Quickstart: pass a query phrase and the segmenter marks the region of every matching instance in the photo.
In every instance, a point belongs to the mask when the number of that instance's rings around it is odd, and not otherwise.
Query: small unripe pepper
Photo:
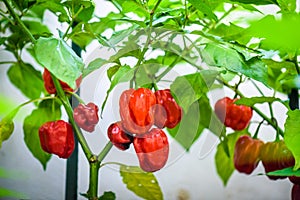
[[[234,104],[234,102],[239,99],[231,99],[228,97],[224,97],[216,102],[215,107],[215,112],[219,119],[223,122],[226,127],[230,127],[234,130],[242,130],[246,128],[249,124],[253,114],[252,108],[247,106]]]
[[[44,123],[39,129],[39,137],[41,146],[44,151],[51,154],[55,154],[59,156],[61,158],[69,158],[72,153],[74,149],[75,145],[73,132],[72,127],[70,124],[62,120],[56,120],[58,121],[53,121]]]
[[[128,135],[125,131],[123,131],[122,127],[121,122],[115,122],[117,123],[112,123],[108,128],[107,133],[108,137],[114,146],[121,150],[125,150],[129,148],[133,140],[132,136]]]
[[[154,124],[159,128],[165,128],[163,127],[173,128],[180,122],[182,115],[182,110],[173,97],[170,91],[170,89],[167,89],[163,90],[159,90],[155,92],[157,106],[156,104],[155,109],[155,120]]]
[[[93,132],[95,128],[95,127],[99,121],[98,112],[98,106],[91,102],[86,105],[82,104],[80,104],[75,108],[73,113],[74,119],[78,126],[83,129],[89,132]]]
[[[291,152],[286,146],[283,140],[279,141],[271,142],[266,143],[262,146],[260,156],[262,162],[266,173],[282,169],[289,167],[294,166],[295,162],[295,160]],[[274,180],[287,178],[284,176],[272,176],[268,175],[269,179]]]
[[[135,150],[137,154],[140,166],[144,171],[149,172],[154,172],[161,169],[163,167],[164,167],[167,161],[169,153],[169,146],[168,139],[164,131],[158,128],[152,128],[148,133],[143,135],[140,137],[135,137],[133,143]]]
[[[146,133],[151,127],[154,123],[154,107],[156,100],[154,93],[150,89],[144,88],[140,88],[136,90],[131,89],[124,91],[121,95],[119,100],[120,112],[121,119],[123,128],[129,133],[138,135]]]
[[[49,94],[56,94],[56,89],[52,79],[51,74],[46,68],[44,68],[43,77],[44,82],[44,86],[46,90]],[[66,91],[72,92],[74,91],[68,84],[64,82],[59,80],[60,83],[63,90]],[[76,81],[77,88],[78,88],[82,80],[82,76],[80,76]]]
[[[243,135],[241,136],[240,136],[235,145],[234,154],[234,165],[237,170],[242,173],[249,174],[251,174],[253,171],[257,166],[260,160],[259,156],[260,154],[261,147],[263,146],[263,142],[260,140],[251,138],[251,137],[247,135]]]

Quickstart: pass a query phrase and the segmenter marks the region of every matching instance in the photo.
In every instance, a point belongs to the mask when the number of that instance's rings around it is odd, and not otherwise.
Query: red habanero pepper
[[[121,95],[119,100],[120,112],[121,119],[122,125],[126,132],[132,134],[136,134],[138,135],[146,133],[151,127],[154,123],[154,111],[153,107],[156,103],[156,99],[154,93],[150,89],[142,88],[136,89],[138,90],[131,89],[124,91]]]
[[[291,191],[291,200],[300,200],[300,185],[294,184]]]
[[[167,161],[169,153],[169,146],[168,139],[164,131],[158,128],[153,128],[146,134],[145,134],[141,137],[135,137],[133,143],[139,162],[140,166],[144,171],[149,172],[154,172],[161,169],[163,167],[164,167]]]
[[[39,137],[41,146],[44,151],[51,154],[55,154],[59,156],[61,158],[69,158],[72,153],[75,147],[74,138],[72,127],[70,124],[62,120],[56,120],[58,121],[53,121],[44,123],[39,129]]]
[[[286,146],[283,140],[279,140],[281,141],[269,142],[265,143],[262,147],[261,150],[260,157],[264,167],[266,173],[282,169],[289,167],[294,166],[295,162],[295,160],[291,152]],[[268,175],[268,178],[272,180],[283,179],[287,177],[283,176],[272,176]]]
[[[247,135],[244,135],[240,136],[235,145],[234,154],[234,165],[237,170],[242,173],[249,174],[251,174],[253,171],[257,166],[260,160],[259,156],[260,154],[260,150],[263,145],[262,141],[258,139],[254,139]]]
[[[224,97],[216,102],[215,107],[215,112],[219,119],[223,122],[226,127],[230,127],[234,130],[242,130],[246,128],[249,124],[253,114],[252,108],[247,106],[234,104],[235,101],[239,99],[235,98],[237,99],[231,99],[228,97]]]
[[[93,132],[97,123],[99,122],[98,111],[98,106],[91,102],[86,105],[82,104],[80,104],[75,108],[73,113],[74,119],[78,126],[83,129],[89,132]]]
[[[44,86],[46,90],[49,94],[56,94],[56,89],[53,82],[51,75],[51,73],[45,68],[44,67],[43,78],[44,82]],[[59,80],[60,83],[63,90],[66,91],[72,92],[74,91],[68,84],[64,82]],[[82,80],[82,76],[81,76],[76,80],[76,84],[77,88],[78,88]]]
[[[107,133],[108,137],[114,146],[121,150],[125,150],[129,148],[133,140],[132,136],[128,135],[125,131],[122,130],[122,127],[121,122],[115,122],[117,123],[112,123],[108,128]]]
[[[155,92],[157,106],[156,104],[155,109],[155,120],[154,124],[159,128],[165,128],[163,127],[173,128],[180,122],[182,115],[182,110],[173,97],[170,91],[170,89],[167,89],[163,90],[159,90]]]

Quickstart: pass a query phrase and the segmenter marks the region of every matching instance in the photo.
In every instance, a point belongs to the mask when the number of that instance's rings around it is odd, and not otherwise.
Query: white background
[[[170,137],[171,153],[166,167],[155,173],[166,200],[183,199],[198,200],[202,199],[213,200],[217,199],[246,200],[254,199],[259,200],[290,200],[291,183],[287,180],[271,181],[265,176],[260,176],[256,174],[264,172],[261,163],[251,176],[234,172],[225,188],[216,171],[214,160],[217,138],[206,130],[198,140],[187,153],[175,142]],[[31,112],[32,106],[27,106],[16,119],[15,130],[11,138],[5,142],[0,150],[0,166],[13,171],[16,176],[12,179],[0,179],[0,187],[4,187],[25,193],[31,199],[44,199],[51,200],[64,199],[65,170],[66,162],[54,155],[47,166],[47,170],[43,171],[41,164],[33,157],[23,141],[22,119]],[[101,120],[94,133],[85,135],[94,152],[98,153],[108,140],[105,131],[110,123],[118,120],[117,106],[118,96],[122,90],[127,86],[121,83],[110,96],[107,107]],[[109,166],[101,168],[99,182],[99,195],[106,191],[112,191],[116,193],[118,199],[140,199],[129,191],[123,183],[116,166]],[[105,73],[104,69],[97,71],[90,75],[88,79],[84,80],[81,87],[81,95],[86,102],[93,101],[100,107],[108,86],[104,79]],[[6,72],[9,67],[3,65],[0,69],[0,93],[5,95],[12,99],[17,104],[28,100],[7,80]],[[132,146],[127,152],[121,152],[114,147],[105,160],[121,162],[131,165],[138,165]],[[81,194],[88,190],[88,164],[81,150],[79,150],[79,171],[78,190]],[[94,42],[83,55],[84,61],[87,63],[99,53],[104,55],[106,51],[100,49]],[[259,135],[267,141],[274,140],[274,129],[267,127],[263,127]],[[96,12],[101,17],[111,9],[110,4],[99,1]],[[210,94],[212,104],[224,95],[234,95],[228,91],[219,90]],[[278,104],[275,113],[282,127],[286,116],[284,108]],[[65,29],[64,25],[53,25],[53,16],[48,13],[44,23],[50,24],[53,33],[57,33],[56,28]],[[249,97],[259,95],[251,85],[244,85],[242,89]],[[0,60],[8,60],[10,55],[0,50]],[[272,91],[262,88],[270,96]],[[260,120],[258,116],[254,115],[253,120]],[[24,59],[30,59],[25,54]],[[267,114],[267,109],[261,106]],[[250,130],[255,130],[255,124]],[[286,99],[285,95],[280,98]]]

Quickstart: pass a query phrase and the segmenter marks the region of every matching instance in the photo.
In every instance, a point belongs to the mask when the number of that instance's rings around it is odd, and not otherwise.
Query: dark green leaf
[[[287,113],[288,117],[287,118],[284,127],[285,127],[284,138],[285,143],[288,148],[292,153],[295,159],[295,163],[294,170],[298,170],[300,167],[300,144],[299,146],[300,136],[299,132],[300,128],[300,123],[296,123],[300,121],[300,110],[293,110],[295,111],[289,110]]]
[[[151,200],[161,200],[163,199],[163,195],[157,180],[153,173],[149,173],[142,171],[139,167],[133,166],[126,166],[122,165],[120,168],[120,174],[122,178],[123,182],[129,190],[133,192],[138,196],[144,198],[142,199]]]
[[[294,12],[296,9],[296,0],[277,0],[278,3],[281,9],[281,11],[286,12]]]
[[[54,121],[60,119],[61,113],[60,109],[60,105],[55,101],[57,100],[45,100],[40,103],[38,108],[34,110],[33,110],[31,114],[25,118],[23,125],[24,137],[25,142],[29,150],[30,150],[34,157],[38,159],[42,165],[45,170],[46,168],[47,163],[51,157],[51,154],[49,154],[43,151],[41,147],[38,132],[40,126],[46,122],[50,121]]]
[[[256,104],[267,103],[272,103],[276,101],[281,101],[281,99],[273,97],[255,97],[247,98],[243,97],[245,98],[240,98],[240,99],[234,102],[234,104],[241,105],[245,105],[251,107],[252,107]]]
[[[224,67],[228,70],[241,73],[250,78],[252,78],[263,83],[263,84],[267,85],[268,76],[266,64],[256,57],[254,57],[248,60],[246,60],[235,50],[227,47],[209,43],[210,44],[207,44],[204,50],[202,55],[204,60],[207,64],[220,67]]]
[[[67,45],[65,41],[61,39],[51,38],[44,38],[40,37],[37,41],[34,48],[37,61],[46,68],[52,73],[60,80],[68,84],[72,88],[76,89],[76,85],[75,81],[81,75],[84,65],[82,59],[76,55],[72,48]]]
[[[83,7],[83,9],[78,15],[76,18],[76,21],[79,21],[88,22],[93,16],[95,8],[94,2],[90,1],[81,0],[80,3],[82,5],[79,5],[75,6],[75,12],[76,14],[81,6]]]
[[[230,133],[227,137],[227,140],[221,142],[217,147],[217,151],[215,155],[215,163],[217,170],[217,172],[219,176],[222,180],[224,185],[226,186],[228,182],[228,181],[235,169],[234,166],[234,159],[233,161],[235,143],[241,135],[246,134],[243,132],[236,132],[231,134]],[[229,150],[229,158],[224,148],[224,146],[223,142],[224,142],[227,141],[227,145]]]
[[[116,198],[116,197],[115,193],[111,192],[104,192],[104,193],[100,198],[99,196],[98,200],[115,200]]]
[[[40,35],[44,33],[46,33],[50,34],[50,32],[47,26],[45,26],[42,22],[34,20],[23,20],[23,21],[26,26],[30,31],[33,35]]]
[[[33,66],[27,63],[21,63],[23,62],[19,63],[14,63],[10,68],[7,73],[10,80],[24,95],[31,99],[35,99],[40,97],[41,93],[44,91],[44,87],[41,72],[36,70]]]
[[[208,92],[209,88],[210,88],[219,72],[214,70],[203,70],[198,73],[190,74],[186,75],[177,77],[171,85],[170,87],[171,91],[175,94],[176,98],[177,101],[182,108],[187,112],[191,104],[192,104],[200,98],[204,93]]]
[[[274,171],[267,173],[267,175],[276,176],[295,176],[300,177],[300,170],[295,171],[294,169],[293,171],[293,167],[287,167],[289,168],[285,168],[280,170]]]
[[[277,4],[277,1],[275,0],[230,0],[231,2],[235,2],[239,3],[248,4],[263,5],[273,4]]]
[[[100,68],[104,65],[107,64],[107,61],[101,58],[96,58],[95,60],[91,61],[88,65],[83,71],[83,78],[87,76],[87,75]]]
[[[116,65],[111,67],[107,70],[107,75],[110,81],[111,81],[112,78],[119,69],[121,66],[120,65]]]

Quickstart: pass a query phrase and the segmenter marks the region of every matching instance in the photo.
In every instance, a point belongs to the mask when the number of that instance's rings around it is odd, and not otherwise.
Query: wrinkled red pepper
[[[219,119],[223,122],[226,127],[230,127],[234,130],[242,130],[246,128],[249,124],[253,114],[252,108],[247,106],[234,104],[235,101],[239,99],[235,98],[237,99],[231,99],[228,97],[224,97],[216,102],[215,107],[215,112]]]
[[[83,129],[89,132],[93,132],[95,128],[95,127],[99,121],[98,112],[98,106],[91,102],[86,105],[82,104],[80,104],[75,108],[73,113],[74,119],[78,126]]]
[[[39,137],[41,146],[44,151],[51,154],[55,154],[59,156],[61,158],[66,158],[70,157],[74,149],[75,145],[73,132],[72,127],[70,124],[62,120],[57,120],[59,121],[53,121],[44,123],[39,129]]]
[[[180,122],[182,115],[182,110],[173,97],[170,91],[170,89],[167,89],[163,90],[159,90],[155,92],[157,106],[156,104],[155,109],[155,120],[154,124],[159,128],[165,128],[163,127],[173,128]]]
[[[129,133],[138,135],[146,133],[151,127],[154,123],[154,111],[153,107],[156,103],[156,99],[154,93],[150,89],[144,88],[140,88],[136,90],[130,89],[125,91],[121,94],[119,102],[120,110],[120,114],[123,128]]]
[[[125,131],[124,132],[121,123],[121,122],[117,122],[112,124],[108,127],[107,133],[108,137],[114,146],[121,150],[125,150],[129,148],[133,140],[132,136],[128,135]]]
[[[53,82],[51,75],[51,73],[45,68],[44,67],[43,78],[44,82],[44,86],[46,90],[49,94],[56,94],[56,89]],[[65,91],[72,92],[74,91],[68,84],[64,82],[59,80],[60,83],[63,90]],[[76,81],[77,88],[78,88],[82,80],[82,76],[80,76]]]
[[[261,147],[262,147],[264,143],[260,140],[258,139],[254,139],[247,135],[243,135],[241,136],[240,136],[235,145],[234,154],[234,165],[237,170],[242,173],[249,174],[251,174],[253,171],[257,166],[260,160],[259,156],[260,154]]]
[[[163,167],[164,167],[167,161],[169,153],[169,146],[168,139],[166,135],[163,130],[157,128],[153,128],[146,134],[145,134],[141,137],[135,137],[133,143],[135,150],[137,154],[140,166],[144,171],[149,172],[154,172],[161,169]]]
[[[294,184],[291,191],[291,200],[300,200],[300,185]]]
[[[279,141],[271,142],[266,143],[262,146],[260,156],[262,162],[266,173],[282,169],[289,167],[294,166],[295,162],[295,160],[291,152],[286,146],[283,140]],[[284,176],[272,176],[268,175],[269,179],[274,180],[287,178]]]

